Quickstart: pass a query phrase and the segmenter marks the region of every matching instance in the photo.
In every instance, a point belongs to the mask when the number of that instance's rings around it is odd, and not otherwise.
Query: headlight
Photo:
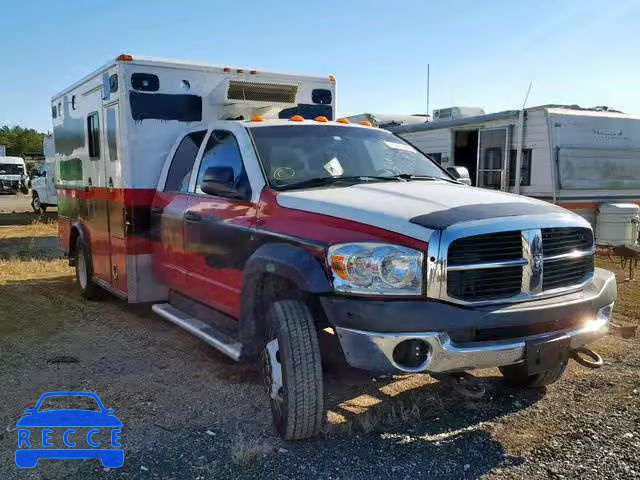
[[[422,295],[422,271],[423,255],[420,251],[396,245],[375,243],[350,243],[334,245],[328,248],[328,260],[331,270],[334,289],[339,292],[376,295]]]

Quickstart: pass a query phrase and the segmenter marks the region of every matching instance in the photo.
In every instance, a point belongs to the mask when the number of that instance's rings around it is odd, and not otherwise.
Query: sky
[[[507,0],[480,1],[376,0],[273,1],[167,0],[63,0],[3,0],[0,9],[0,125],[19,125],[44,131],[51,130],[50,97],[122,53],[202,61],[218,64],[337,76],[337,112],[339,116],[368,112],[406,114],[426,112],[427,63],[430,67],[430,109],[452,106],[477,106],[491,112],[521,107],[530,82],[529,106],[551,103],[587,106],[604,105],[630,113],[640,113],[640,0],[593,1]]]

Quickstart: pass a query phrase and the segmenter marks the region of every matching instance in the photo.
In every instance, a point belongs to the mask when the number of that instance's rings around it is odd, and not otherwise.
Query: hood
[[[282,192],[277,195],[278,204],[285,207],[347,219],[374,226],[409,236],[427,242],[434,229],[446,228],[447,224],[442,219],[451,219],[449,224],[486,218],[547,213],[569,213],[568,211],[545,202],[527,197],[496,191],[464,186],[447,182],[420,181],[359,184],[347,187],[314,189]]]

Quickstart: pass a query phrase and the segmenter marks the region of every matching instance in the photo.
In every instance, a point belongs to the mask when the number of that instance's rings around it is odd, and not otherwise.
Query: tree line
[[[46,133],[39,132],[34,129],[17,126],[10,127],[5,125],[0,128],[0,145],[6,145],[6,155],[11,156],[19,156],[23,154],[42,154],[43,150],[43,139]]]

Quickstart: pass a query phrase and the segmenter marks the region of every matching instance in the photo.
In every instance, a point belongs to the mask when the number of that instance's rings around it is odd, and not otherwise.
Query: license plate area
[[[550,369],[568,360],[570,349],[570,339],[565,337],[550,339],[526,342],[526,347],[525,358],[529,375],[537,374]]]

